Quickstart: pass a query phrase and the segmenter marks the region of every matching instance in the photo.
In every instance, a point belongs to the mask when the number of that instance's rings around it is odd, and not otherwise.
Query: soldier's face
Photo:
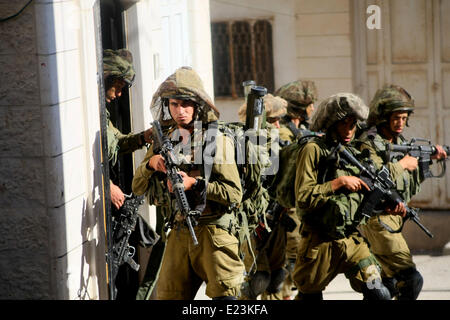
[[[310,118],[314,110],[314,105],[312,102],[306,109],[306,113],[309,118]]]
[[[355,117],[354,116],[350,116],[345,118],[337,123],[336,129],[341,143],[346,144],[347,144],[352,140],[356,130],[356,125],[357,121]]]
[[[280,127],[280,122],[279,124],[280,118],[281,117],[268,117],[267,116],[266,121],[273,125],[277,128],[279,129]]]
[[[402,133],[406,125],[408,118],[408,112],[398,111],[392,113],[389,119],[389,126],[390,130],[394,135],[398,135]]]
[[[187,125],[193,120],[195,109],[195,103],[190,100],[185,100],[175,99],[169,98],[169,106],[170,112],[172,117],[178,125],[183,126]]]
[[[112,84],[111,87],[106,90],[105,97],[107,103],[109,103],[113,100],[120,97],[122,93],[122,89],[125,87],[126,83],[125,81],[119,79],[115,79]]]

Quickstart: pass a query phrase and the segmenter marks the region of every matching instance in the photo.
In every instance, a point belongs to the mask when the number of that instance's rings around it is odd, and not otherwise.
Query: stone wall
[[[0,23],[0,67],[2,78],[0,86],[0,224],[3,230],[0,235],[0,298],[8,299],[50,298],[49,290],[50,284],[49,272],[50,268],[48,234],[48,217],[46,202],[44,147],[42,136],[42,115],[40,105],[40,92],[34,6],[29,6],[21,15],[13,19]],[[22,8],[22,2],[0,0],[1,18],[12,15]],[[24,275],[34,275],[29,278]]]
[[[0,68],[2,75],[0,87],[0,224],[4,230],[0,235],[0,299],[62,299],[97,298],[99,293],[98,283],[104,283],[104,267],[98,272],[97,266],[99,262],[104,264],[104,249],[99,235],[103,227],[101,196],[101,181],[98,91],[96,72],[95,35],[93,23],[93,1],[34,0],[19,16],[0,24]],[[0,0],[1,18],[17,13],[27,1]]]

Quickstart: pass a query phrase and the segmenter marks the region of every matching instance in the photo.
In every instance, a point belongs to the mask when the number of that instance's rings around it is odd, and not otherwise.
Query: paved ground
[[[420,273],[421,273],[424,279],[424,283],[422,291],[417,300],[450,300],[450,255],[433,256],[429,255],[414,255],[414,260]],[[362,295],[353,291],[344,275],[340,275],[333,280],[324,292],[324,300],[362,300]],[[204,294],[205,286],[203,285],[196,296],[196,300],[211,300]]]

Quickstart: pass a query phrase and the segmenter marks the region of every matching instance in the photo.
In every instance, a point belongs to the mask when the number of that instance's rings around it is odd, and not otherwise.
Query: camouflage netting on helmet
[[[292,117],[296,118],[305,116],[305,110],[309,105],[317,100],[317,89],[313,81],[303,80],[298,80],[286,84],[279,88],[273,95],[278,96],[284,99],[288,102],[287,110],[287,114]]]
[[[198,120],[206,123],[218,120],[220,114],[209,96],[204,89],[203,82],[197,73],[190,67],[185,66],[178,69],[163,82],[161,84],[153,96],[150,108],[154,119],[160,121],[162,125],[173,125],[174,122],[169,112],[168,105],[168,98],[186,100],[191,100],[198,104],[194,120]]]
[[[131,85],[134,79],[135,75],[135,71],[133,67],[133,60],[132,55],[130,51],[126,49],[121,49],[117,50],[105,49],[103,55],[103,65],[104,77],[105,79],[111,76],[123,79],[126,82]]]
[[[266,113],[266,117],[270,117],[274,118],[277,117],[281,117],[286,113],[287,101],[280,97],[276,97],[271,94],[267,94],[264,98],[264,106]],[[239,121],[245,122],[246,114],[246,108],[247,106],[245,102],[240,108],[238,112]]]
[[[340,93],[333,95],[321,102],[321,103],[312,117],[310,129],[313,131],[321,131],[326,132],[333,124],[349,116],[355,116],[358,121],[365,121],[368,115],[369,109],[360,97],[351,93]]]
[[[382,88],[377,91],[374,96],[370,104],[370,110],[367,122],[367,124],[369,127],[380,124],[387,121],[388,116],[393,112],[400,111],[404,111],[412,114],[414,107],[414,98],[403,88],[397,85],[390,85],[386,85]]]

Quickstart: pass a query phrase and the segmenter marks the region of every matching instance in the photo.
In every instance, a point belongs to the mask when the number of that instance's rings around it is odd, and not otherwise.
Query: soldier
[[[286,84],[278,89],[274,94],[288,101],[287,111],[286,115],[282,117],[280,132],[280,140],[283,146],[293,143],[297,139],[303,136],[316,133],[309,130],[309,121],[314,109],[314,103],[317,99],[318,94],[314,81],[298,80]],[[294,295],[295,287],[292,278],[292,273],[296,258],[297,247],[300,237],[299,230],[300,222],[294,208],[289,208],[288,213],[289,217],[295,222],[296,226],[292,232],[287,232],[287,246],[286,251],[287,257],[287,262],[286,266],[289,273],[283,285],[282,293],[267,298],[279,299],[280,297],[285,300],[289,300]]]
[[[359,137],[361,151],[367,148],[375,165],[379,168],[384,165],[390,170],[392,180],[396,182],[396,189],[402,196],[406,203],[420,190],[420,184],[423,178],[419,175],[417,159],[408,155],[398,160],[394,159],[390,160],[386,147],[386,143],[400,144],[405,141],[402,133],[414,108],[414,100],[404,88],[396,85],[387,85],[377,91],[370,105],[370,110],[367,124],[369,129]],[[370,244],[371,250],[381,264],[383,281],[390,290],[392,297],[396,297],[400,300],[413,300],[417,299],[423,284],[422,276],[417,270],[406,241],[401,233],[391,233],[382,227],[378,221],[377,217],[372,217],[361,229]],[[380,220],[395,230],[402,225],[402,216],[389,214],[393,211],[388,209],[380,216]],[[438,158],[447,157],[441,146],[436,146],[438,153],[433,157]],[[393,210],[402,214],[407,213],[403,205]]]
[[[151,129],[136,134],[130,133],[126,135],[122,133],[114,126],[110,120],[110,114],[108,110],[109,104],[114,100],[121,97],[123,87],[131,87],[135,77],[135,73],[132,62],[132,55],[130,51],[126,49],[112,50],[107,48],[103,54],[104,86],[105,84],[105,97],[107,105],[106,116],[107,114],[107,132],[108,154],[109,163],[111,169],[116,165],[118,154],[123,154],[130,153],[145,146],[145,144],[151,142]],[[122,206],[125,200],[124,194],[120,188],[110,180],[110,192],[111,200],[115,208],[118,209]]]
[[[156,290],[158,299],[194,299],[202,282],[206,281],[206,295],[213,299],[235,299],[239,294],[244,272],[244,265],[239,256],[237,239],[234,231],[236,227],[235,210],[242,198],[242,190],[238,170],[235,162],[233,140],[217,131],[215,137],[215,155],[209,177],[204,153],[198,154],[203,148],[203,136],[206,132],[209,124],[218,121],[219,113],[204,89],[201,79],[195,71],[188,67],[183,67],[178,69],[162,83],[153,97],[151,106],[154,118],[160,120],[161,124],[168,127],[167,133],[171,137],[181,137],[180,147],[176,153],[180,163],[179,167],[190,206],[202,211],[194,228],[199,245],[194,246],[191,236],[182,217],[176,214],[173,228],[169,232]],[[170,214],[176,213],[176,202],[168,196],[172,190],[172,185],[167,180],[164,158],[150,148],[135,174],[132,186],[134,194],[147,194],[149,203],[159,206],[165,206]],[[199,157],[204,160],[196,163]],[[208,142],[204,151],[209,148]],[[202,124],[200,129],[198,123]],[[187,153],[186,148],[191,151]]]
[[[264,103],[266,115],[266,121],[276,128],[280,129],[280,120],[286,113],[287,102],[282,98],[276,97],[269,93],[264,98]],[[239,120],[245,124],[246,112],[246,102],[239,108],[238,112]]]
[[[355,291],[363,293],[364,299],[390,299],[389,291],[382,283],[377,261],[370,251],[367,244],[357,230],[358,223],[364,223],[363,217],[356,217],[355,214],[363,196],[361,191],[370,189],[357,175],[355,167],[345,166],[329,153],[332,147],[340,143],[345,146],[347,150],[355,155],[359,153],[350,144],[354,136],[357,122],[365,120],[369,109],[358,96],[350,93],[339,93],[324,100],[312,118],[311,130],[325,132],[324,136],[314,138],[305,144],[297,159],[297,167],[295,184],[296,208],[302,222],[300,229],[301,234],[293,276],[298,292],[296,299],[302,300],[313,299],[322,299],[322,292],[338,273],[344,273]]]
[[[281,119],[280,140],[293,141],[297,138],[303,135],[308,134],[309,124],[308,122],[314,110],[314,103],[317,99],[317,91],[314,81],[298,80],[286,84],[279,88],[274,94],[284,99],[288,102],[287,111],[286,115]]]
[[[264,297],[274,295],[279,295],[281,285],[287,274],[285,267],[286,261],[286,233],[284,223],[288,218],[282,219],[278,217],[278,221],[274,221],[275,217],[267,217],[265,210],[259,217],[258,221],[249,227],[251,235],[251,241],[256,257],[256,261],[253,261],[252,256],[248,249],[246,242],[243,246],[244,258],[244,262],[246,266],[246,271],[251,273],[248,282],[248,286],[244,286],[242,299],[256,299],[261,293]],[[264,105],[266,114],[267,130],[280,129],[279,121],[286,112],[287,102],[282,98],[267,94],[264,98]],[[262,188],[265,190],[257,194],[258,198],[253,197],[247,200],[248,204],[245,203],[240,206],[246,210],[252,210],[257,211],[256,206],[271,201],[266,189]],[[246,117],[246,106],[245,102],[240,108],[238,112],[239,120],[245,123]],[[268,230],[272,233],[269,239]],[[256,271],[251,269],[252,266],[256,267]]]

